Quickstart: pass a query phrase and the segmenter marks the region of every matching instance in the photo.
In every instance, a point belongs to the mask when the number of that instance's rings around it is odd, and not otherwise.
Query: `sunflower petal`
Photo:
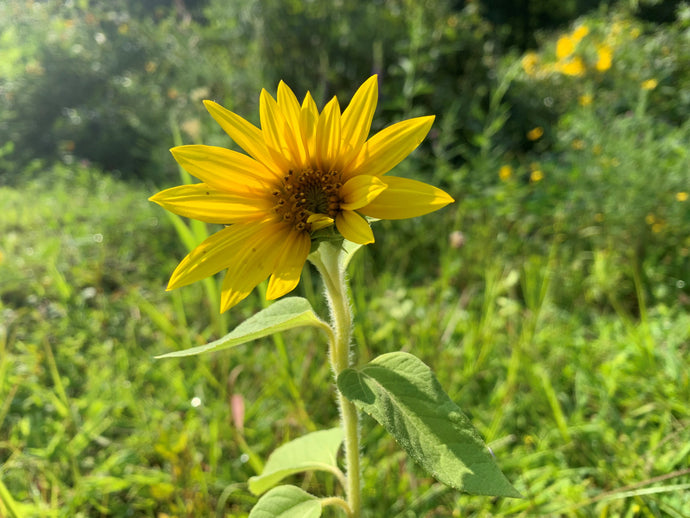
[[[265,190],[276,179],[281,178],[275,172],[249,156],[225,148],[202,145],[187,145],[171,148],[171,153],[180,166],[188,172],[205,183],[213,187],[227,192],[240,193],[258,190]]]
[[[387,184],[377,177],[366,175],[360,175],[352,178],[346,182],[340,190],[340,194],[343,200],[340,205],[340,209],[351,210],[356,210],[368,204],[372,201],[387,188]]]
[[[306,159],[309,163],[315,155],[315,143],[316,127],[319,116],[318,109],[310,93],[308,91],[303,101],[300,111],[300,130],[307,155]],[[314,162],[312,165],[316,165]]]
[[[358,153],[365,141],[370,131],[373,118],[378,98],[378,78],[375,74],[367,80],[357,91],[352,98],[348,106],[343,113],[342,120],[342,139],[348,154],[354,154]],[[349,163],[348,158],[344,156],[344,162]]]
[[[374,238],[372,230],[368,222],[354,211],[343,210],[336,217],[336,226],[341,235],[346,239],[357,244],[366,244],[374,242]]]
[[[257,233],[237,250],[232,265],[226,273],[221,289],[221,313],[225,311],[247,297],[256,286],[270,275],[274,270],[281,248],[280,244],[285,238],[287,228],[280,224],[266,224]]]
[[[299,282],[302,270],[311,247],[311,241],[309,235],[303,232],[293,232],[286,239],[277,261],[274,272],[271,276],[269,282],[266,295],[266,300],[273,300],[286,294],[293,290]]]
[[[276,102],[270,94],[263,88],[260,97],[260,114],[261,124],[265,142],[269,153],[278,167],[283,171],[289,170],[295,161],[291,150],[295,149],[294,140],[294,136],[287,130],[287,124]],[[293,146],[289,145],[287,139],[293,140]]]
[[[238,115],[212,101],[206,100],[203,103],[211,115],[228,135],[234,141],[251,156],[271,169],[275,168],[275,164],[266,147],[262,132],[261,130]]]
[[[252,221],[265,218],[271,209],[271,203],[263,198],[244,195],[230,194],[224,191],[220,191],[203,183],[175,187],[162,191],[148,199],[175,214],[209,223],[227,224]]]
[[[337,98],[333,97],[324,108],[318,119],[316,129],[316,161],[319,169],[325,172],[329,171],[336,167],[336,163],[339,155],[341,140],[341,114]]]
[[[290,127],[293,132],[297,133],[299,129],[300,112],[301,108],[299,103],[294,93],[284,81],[280,81],[277,91],[277,99],[278,105]]]
[[[311,231],[314,232],[330,226],[334,224],[334,220],[328,216],[321,214],[313,214],[308,217],[307,221],[311,226]]]
[[[360,174],[365,174],[379,177],[389,171],[415,149],[422,141],[430,129],[435,116],[428,116],[410,119],[400,122],[386,128],[371,137],[365,144],[353,163],[347,166],[347,170],[343,171],[344,177],[350,177]]]
[[[187,255],[180,263],[171,276],[167,289],[170,290],[187,285],[215,274],[228,267],[235,262],[238,248],[253,242],[256,235],[266,224],[262,223],[232,225],[210,236]]]
[[[278,108],[282,113],[286,124],[284,131],[290,150],[298,168],[306,167],[307,157],[306,145],[303,140],[300,131],[300,105],[296,97],[290,88],[281,80],[278,86],[277,99]]]
[[[384,176],[380,178],[387,185],[387,189],[380,194],[370,203],[358,210],[363,214],[370,217],[381,219],[404,219],[423,215],[437,210],[454,201],[452,197],[440,189],[422,182],[404,178]]]

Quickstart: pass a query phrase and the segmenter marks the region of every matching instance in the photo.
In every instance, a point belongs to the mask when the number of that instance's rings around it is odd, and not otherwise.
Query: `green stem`
[[[341,263],[341,243],[322,242],[317,251],[312,254],[310,259],[320,272],[324,282],[326,295],[330,306],[334,337],[329,346],[329,354],[331,366],[335,379],[343,369],[350,367],[350,350],[352,327],[352,315],[348,295],[348,289],[344,267]],[[338,391],[338,399],[345,438],[344,442],[347,484],[346,488],[348,505],[350,509],[349,518],[359,518],[361,514],[361,494],[358,414],[355,406]]]

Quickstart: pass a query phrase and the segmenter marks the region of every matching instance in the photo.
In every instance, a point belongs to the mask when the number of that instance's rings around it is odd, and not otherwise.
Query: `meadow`
[[[366,32],[377,16],[389,16],[390,28],[380,34],[386,50],[369,47],[375,66],[345,67],[355,51],[339,62],[325,45],[318,69],[290,81],[290,65],[302,72],[295,40],[291,51],[252,40],[247,59],[282,55],[272,70],[255,70],[235,56],[218,57],[222,23],[247,36],[216,1],[207,2],[204,27],[161,16],[154,22],[109,17],[107,9],[91,20],[82,5],[49,13],[14,1],[0,9],[14,9],[14,27],[50,20],[56,43],[47,53],[71,49],[87,34],[123,39],[151,37],[160,46],[122,66],[93,44],[66,56],[61,66],[91,74],[80,65],[99,58],[105,67],[128,66],[141,75],[109,72],[111,103],[129,102],[117,133],[149,136],[126,144],[99,137],[88,121],[112,120],[104,106],[58,113],[49,135],[39,142],[31,125],[18,125],[13,117],[48,117],[35,105],[48,98],[52,71],[35,36],[4,70],[0,93],[13,104],[0,117],[0,216],[0,517],[146,517],[246,516],[256,500],[246,487],[276,445],[311,431],[338,425],[326,348],[317,331],[289,331],[216,354],[157,360],[157,355],[206,343],[219,337],[265,306],[265,282],[241,304],[219,315],[217,293],[221,276],[166,293],[165,286],[178,261],[213,227],[180,222],[147,200],[155,191],[181,183],[167,148],[181,142],[232,145],[202,110],[199,96],[227,97],[230,108],[252,119],[261,86],[273,92],[283,75],[300,98],[309,87],[318,95],[338,93],[342,107],[370,70],[382,65],[382,95],[374,124],[378,128],[410,116],[434,113],[438,118],[427,141],[394,173],[442,186],[456,203],[423,218],[374,223],[375,242],[357,253],[350,268],[357,357],[361,363],[389,351],[411,351],[431,366],[446,391],[483,435],[503,472],[525,498],[511,499],[469,496],[438,483],[414,463],[369,417],[362,420],[364,516],[371,517],[569,516],[578,517],[690,517],[690,151],[690,9],[680,7],[669,22],[652,22],[623,7],[596,10],[539,33],[529,50],[491,47],[492,27],[471,2],[460,11],[440,2],[426,13],[411,2],[383,2],[388,13],[370,13],[358,30]],[[324,318],[328,311],[316,271],[307,265],[295,294],[306,297]],[[316,493],[337,491],[333,479],[318,473],[289,480]],[[196,34],[219,45],[191,48],[174,39]],[[357,12],[345,9],[340,22],[323,14],[319,21],[356,26]],[[4,21],[2,46],[16,45],[21,34]],[[214,59],[230,61],[225,94]],[[279,2],[266,2],[265,23],[280,16]],[[170,64],[194,56],[207,56],[178,71]],[[363,36],[339,31],[340,45]],[[292,13],[287,28],[304,20],[305,13]],[[448,68],[469,48],[460,71]],[[38,97],[36,104],[21,96],[24,90]]]

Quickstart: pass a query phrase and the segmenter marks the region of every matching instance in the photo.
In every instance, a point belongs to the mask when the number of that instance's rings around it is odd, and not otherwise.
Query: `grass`
[[[184,252],[167,217],[145,200],[154,188],[119,182],[87,167],[58,167],[18,186],[2,188],[0,291],[0,514],[11,516],[244,516],[255,502],[245,485],[275,446],[312,428],[328,428],[337,422],[323,342],[313,332],[293,332],[240,347],[226,354],[182,360],[154,360],[153,355],[211,340],[218,330],[201,284],[165,293],[164,282]],[[546,253],[505,256],[488,251],[477,261],[480,247],[469,232],[466,250],[445,243],[455,224],[451,213],[427,216],[420,228],[434,228],[434,237],[402,238],[419,230],[420,223],[384,222],[374,230],[380,239],[357,256],[351,267],[358,354],[362,361],[391,350],[412,350],[433,368],[447,392],[469,414],[492,447],[504,471],[526,498],[518,501],[471,497],[441,486],[415,466],[369,418],[362,423],[366,516],[690,516],[687,492],[690,487],[690,376],[687,369],[690,317],[680,303],[648,303],[640,289],[636,315],[576,299],[564,305],[560,293],[570,243],[552,239]],[[258,293],[227,316],[230,328],[265,304]],[[307,270],[297,294],[309,295],[323,314],[317,277]],[[293,482],[331,491],[334,482],[323,474]]]

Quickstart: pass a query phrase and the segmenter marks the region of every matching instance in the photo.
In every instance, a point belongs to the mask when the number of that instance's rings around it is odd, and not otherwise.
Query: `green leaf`
[[[409,455],[439,481],[472,494],[511,497],[521,497],[504,476],[495,462],[492,454],[468,419],[443,390],[431,370],[419,359],[409,353],[397,352],[380,356],[359,369],[346,369],[338,376],[337,384],[342,393],[359,409],[370,415],[386,429]]]
[[[294,486],[288,485],[282,485],[271,490],[261,497],[249,514],[249,518],[317,518],[321,516],[322,507],[320,501],[312,495]]]
[[[269,457],[261,475],[249,478],[249,490],[257,496],[272,487],[282,479],[294,473],[316,470],[329,471],[342,478],[342,473],[337,465],[337,456],[338,450],[343,440],[343,432],[341,428],[332,428],[334,429],[313,432],[285,444],[276,449]]]
[[[224,337],[204,345],[156,356],[156,358],[184,357],[209,352],[214,352],[233,347],[278,332],[298,327],[312,326],[327,330],[331,330],[314,312],[310,304],[306,299],[299,297],[289,297],[278,301],[249,318]]]

